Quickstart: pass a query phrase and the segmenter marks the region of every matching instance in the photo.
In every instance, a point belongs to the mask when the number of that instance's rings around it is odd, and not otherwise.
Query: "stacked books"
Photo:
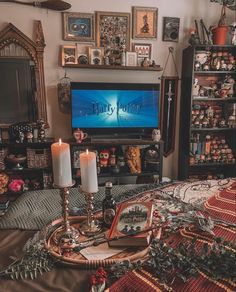
[[[153,206],[152,202],[125,202],[120,205],[118,209],[115,217],[112,224],[110,231],[108,235],[108,242],[110,247],[125,246],[129,247],[136,246],[147,246],[149,245],[152,233],[151,229],[152,221],[153,210]]]
[[[7,210],[9,205],[10,201],[8,197],[9,196],[3,195],[1,195],[0,198],[0,216],[3,216]]]

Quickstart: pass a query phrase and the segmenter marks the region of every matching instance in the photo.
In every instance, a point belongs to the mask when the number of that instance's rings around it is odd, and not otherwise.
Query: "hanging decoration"
[[[162,138],[164,142],[164,156],[167,157],[170,153],[174,151],[175,143],[175,136],[176,114],[177,102],[178,88],[178,84],[179,78],[177,68],[173,54],[174,48],[169,46],[169,52],[163,71],[161,78],[161,128]],[[175,68],[176,72],[176,76],[165,76],[165,71],[170,55],[171,55]]]
[[[65,74],[63,78],[61,78],[59,83],[58,84],[58,102],[59,108],[62,113],[69,114],[71,110],[70,107],[71,109],[70,102],[71,104],[70,97],[70,84],[71,80],[67,75],[65,71]]]

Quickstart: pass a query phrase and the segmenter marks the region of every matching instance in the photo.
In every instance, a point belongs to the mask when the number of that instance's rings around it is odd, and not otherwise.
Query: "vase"
[[[228,26],[219,26],[217,27],[212,30],[213,36],[213,44],[216,45],[225,45],[226,43],[228,30]]]

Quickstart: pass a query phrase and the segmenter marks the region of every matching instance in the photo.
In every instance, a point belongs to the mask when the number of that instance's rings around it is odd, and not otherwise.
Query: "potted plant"
[[[235,10],[236,8],[235,0],[209,0],[212,2],[216,2],[222,4],[222,6],[220,18],[218,24],[218,26],[213,28],[212,30],[213,36],[213,43],[216,45],[225,45],[226,43],[227,35],[229,28],[229,27],[226,23],[226,8],[228,8],[232,10]]]

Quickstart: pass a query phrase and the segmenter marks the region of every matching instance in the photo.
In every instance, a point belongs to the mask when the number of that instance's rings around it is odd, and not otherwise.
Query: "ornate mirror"
[[[44,49],[45,45],[41,22],[36,20],[34,32],[35,41],[32,40],[16,28],[13,24],[9,23],[0,33],[0,118],[0,128],[8,128],[11,124],[19,122],[26,122],[33,123],[42,118],[48,126],[47,119],[46,100],[44,74],[43,57]]]

